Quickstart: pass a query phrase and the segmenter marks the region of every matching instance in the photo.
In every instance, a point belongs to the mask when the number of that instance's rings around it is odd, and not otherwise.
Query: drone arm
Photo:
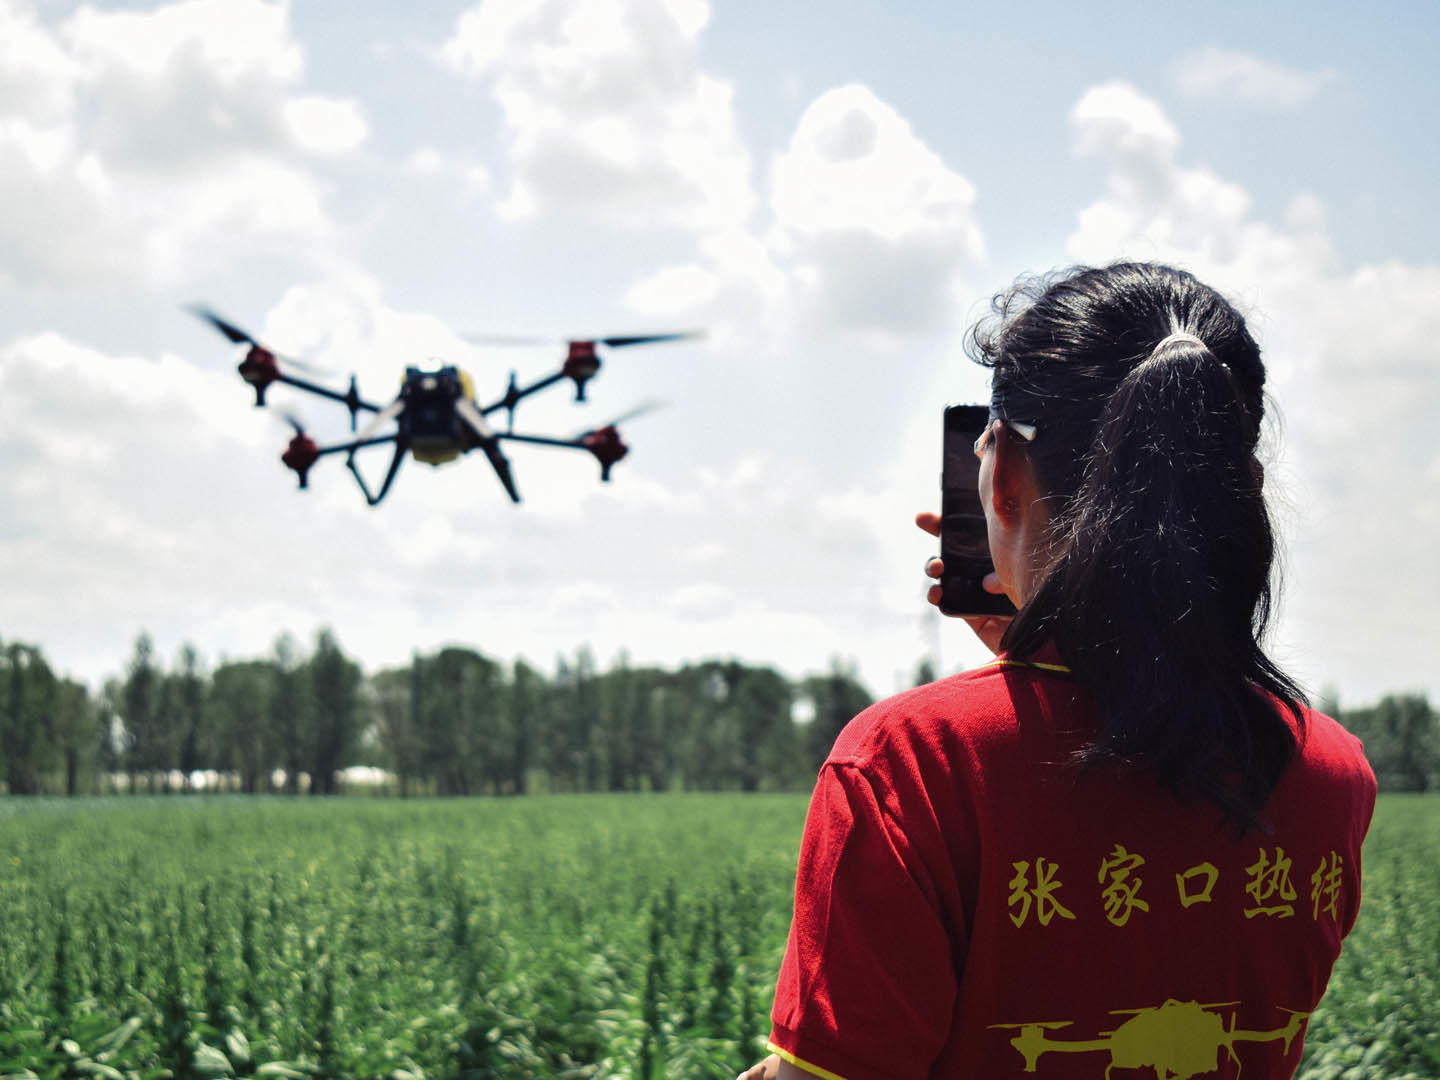
[[[352,417],[356,411],[382,412],[381,407],[360,398],[354,389],[354,381],[349,392],[340,392],[279,371],[273,381],[284,383],[341,403],[351,410]]]
[[[344,452],[353,456],[354,451],[363,448],[395,442],[399,436],[395,433],[389,435],[353,440],[349,442],[317,448],[317,456],[324,456]]]
[[[503,409],[513,409],[518,402],[568,377],[563,369],[524,387],[511,387],[504,396],[491,404],[477,409],[483,416]]]
[[[539,445],[555,446],[564,448],[587,449],[579,439],[565,439],[543,436],[537,436],[506,432],[495,434],[495,439],[506,440],[504,439]]]
[[[385,438],[362,441],[365,446],[396,440],[396,450],[378,494],[372,495],[355,461],[354,446],[350,447],[351,451],[345,463],[355,477],[369,506],[373,507],[382,501],[386,496],[398,472],[405,455],[407,447],[394,436]],[[330,449],[342,449],[342,446]]]
[[[602,481],[609,481],[611,468],[628,454],[628,448],[623,442],[612,424],[600,429],[592,429],[569,439],[508,433],[496,436],[532,444],[583,450],[594,456],[600,465]]]

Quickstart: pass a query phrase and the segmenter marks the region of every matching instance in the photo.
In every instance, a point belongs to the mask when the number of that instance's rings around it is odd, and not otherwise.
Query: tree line
[[[348,766],[371,765],[386,771],[386,789],[400,795],[454,795],[657,790],[809,790],[820,762],[844,723],[872,701],[851,666],[834,660],[826,673],[793,680],[770,667],[726,659],[687,664],[674,670],[632,665],[624,655],[602,671],[587,648],[558,659],[553,674],[456,645],[413,657],[410,664],[369,673],[344,653],[333,631],[322,630],[307,651],[286,633],[264,657],[205,664],[196,647],[186,644],[168,665],[142,632],[122,673],[95,690],[54,673],[37,645],[0,642],[0,781],[10,794],[160,793],[205,788],[260,793],[337,793]]]
[[[603,671],[587,648],[558,659],[552,675],[519,660],[507,663],[458,645],[414,656],[410,664],[368,674],[344,652],[332,631],[321,630],[307,651],[285,633],[265,657],[207,664],[188,643],[168,665],[142,632],[123,673],[106,680],[98,692],[53,672],[38,645],[0,641],[0,787],[12,794],[189,791],[201,777],[207,787],[251,793],[337,793],[347,766],[372,765],[386,771],[387,789],[404,796],[660,790],[806,791],[840,729],[872,700],[851,666],[833,660],[827,673],[792,680],[771,667],[717,659],[669,669],[631,665],[623,655]],[[1318,704],[1362,738],[1382,791],[1440,791],[1440,722],[1424,694],[1391,694],[1371,707],[1342,709],[1331,694]],[[920,663],[916,682],[934,679],[928,662]]]
[[[1378,785],[1381,791],[1422,792],[1440,791],[1440,719],[1423,693],[1386,694],[1375,706],[1342,709],[1333,697],[1318,703],[1321,710],[1333,715],[1362,740],[1366,755],[1376,775]]]

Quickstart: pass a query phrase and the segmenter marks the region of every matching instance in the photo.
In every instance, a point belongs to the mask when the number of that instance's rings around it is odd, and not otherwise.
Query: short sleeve
[[[1363,845],[1372,821],[1377,795],[1377,781],[1357,738],[1356,743],[1354,785],[1357,793],[1353,800],[1355,811],[1352,817],[1351,857],[1349,861],[1349,886],[1346,893],[1350,900],[1342,924],[1342,936],[1347,936],[1353,929],[1359,913],[1362,886],[1361,863]]]
[[[794,916],[772,1010],[771,1050],[814,1075],[849,1080],[896,1080],[925,1076],[947,1041],[956,994],[956,966],[964,946],[948,934],[924,866],[860,766],[831,762],[823,768],[809,808],[798,867]]]

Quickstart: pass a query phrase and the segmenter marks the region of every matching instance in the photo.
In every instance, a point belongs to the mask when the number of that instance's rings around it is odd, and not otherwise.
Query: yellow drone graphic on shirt
[[[1110,1059],[1104,1074],[1108,1080],[1112,1069],[1153,1069],[1157,1080],[1185,1080],[1217,1070],[1221,1048],[1238,1064],[1234,1048],[1235,1043],[1282,1041],[1287,1053],[1310,1013],[1282,1008],[1290,1016],[1284,1026],[1271,1031],[1236,1029],[1233,1011],[1227,1028],[1224,1015],[1209,1010],[1236,1007],[1240,1002],[1202,1003],[1169,999],[1158,1007],[1112,1011],[1112,1015],[1131,1016],[1114,1031],[1102,1032],[1094,1039],[1069,1041],[1052,1039],[1048,1032],[1071,1026],[1071,1020],[989,1025],[995,1029],[1018,1031],[1010,1042],[1025,1059],[1025,1072],[1036,1072],[1039,1058],[1046,1053],[1108,1052]]]

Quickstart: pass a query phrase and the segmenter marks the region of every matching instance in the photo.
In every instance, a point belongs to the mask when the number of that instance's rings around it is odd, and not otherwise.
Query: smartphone
[[[989,407],[982,405],[951,405],[944,410],[940,545],[944,571],[940,579],[942,591],[939,607],[945,615],[1013,615],[1016,609],[1006,595],[987,592],[981,582],[994,568],[988,545],[988,533],[978,488],[979,462],[973,451],[974,443],[989,421]]]

